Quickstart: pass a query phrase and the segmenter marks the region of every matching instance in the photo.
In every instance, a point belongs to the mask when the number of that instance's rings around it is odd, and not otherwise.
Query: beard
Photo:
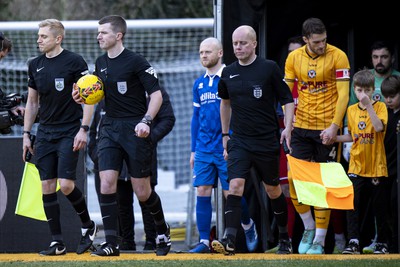
[[[217,65],[217,64],[219,60],[219,58],[214,58],[216,59],[212,59],[205,61],[200,62],[202,63],[203,67],[208,68],[210,68],[216,65]]]
[[[374,68],[376,72],[382,75],[387,74],[390,70],[391,69],[390,66],[386,67],[382,64],[377,64]]]

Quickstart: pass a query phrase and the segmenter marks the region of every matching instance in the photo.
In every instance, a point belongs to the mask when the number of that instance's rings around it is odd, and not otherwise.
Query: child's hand
[[[360,97],[359,101],[365,106],[369,105],[371,102],[371,98],[370,100],[369,96],[362,92],[360,95]]]

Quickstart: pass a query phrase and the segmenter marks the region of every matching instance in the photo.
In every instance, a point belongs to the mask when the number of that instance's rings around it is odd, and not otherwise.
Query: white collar
[[[206,73],[204,74],[204,78],[208,76],[211,78],[215,78],[213,77],[217,76],[221,77],[223,68],[227,65],[223,64],[222,64],[221,68],[218,70],[216,74],[212,75],[209,74],[207,69]]]

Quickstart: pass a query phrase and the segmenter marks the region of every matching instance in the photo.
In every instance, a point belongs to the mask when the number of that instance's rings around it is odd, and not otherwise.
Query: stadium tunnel
[[[365,67],[372,68],[370,53],[370,47],[375,40],[385,40],[393,44],[395,51],[395,61],[394,68],[398,69],[399,63],[400,37],[397,33],[397,12],[389,1],[385,0],[376,5],[362,5],[351,4],[344,1],[325,3],[315,0],[286,0],[278,1],[256,0],[214,0],[215,23],[214,28],[216,35],[223,42],[224,55],[223,60],[226,65],[236,61],[233,52],[231,36],[234,29],[241,25],[250,25],[256,30],[258,43],[257,55],[276,61],[280,67],[284,68],[284,62],[287,56],[287,41],[291,36],[301,35],[301,29],[303,21],[310,17],[316,17],[321,19],[327,27],[328,43],[337,46],[347,54],[350,62],[352,74]],[[266,213],[256,214],[261,209],[265,209],[260,201],[260,196],[254,196],[254,186],[257,191],[261,187],[253,181],[246,184],[245,195],[248,199],[251,213],[256,216],[256,222],[261,241],[258,250],[264,251],[276,242],[276,238],[270,236],[271,234],[276,237],[276,233],[272,232],[274,223],[268,211],[268,200],[262,188],[259,193],[266,203]],[[333,249],[334,242],[331,224],[328,230],[326,253],[330,253]],[[365,243],[370,242],[374,227],[365,223],[364,228]],[[295,233],[302,233],[302,224],[300,218],[296,219]],[[293,245],[294,250],[302,236],[294,236]],[[221,232],[223,224],[220,220],[218,228]],[[371,216],[366,210],[366,216]],[[242,234],[237,238],[243,238]],[[345,168],[347,163],[343,162]],[[363,221],[374,221],[371,219]],[[223,233],[219,232],[219,236]]]

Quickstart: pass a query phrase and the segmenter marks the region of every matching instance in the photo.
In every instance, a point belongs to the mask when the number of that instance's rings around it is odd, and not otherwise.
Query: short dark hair
[[[302,29],[302,35],[307,38],[308,38],[313,34],[322,34],[326,32],[326,28],[323,22],[318,18],[309,18],[303,22]]]
[[[110,16],[106,16],[100,19],[98,23],[100,25],[108,23],[110,23],[113,31],[115,33],[120,32],[123,34],[123,38],[125,36],[127,29],[127,25],[126,21],[122,16],[116,15],[108,15]]]
[[[396,75],[392,75],[387,77],[382,81],[381,88],[382,95],[385,97],[393,96],[400,93],[400,76]]]
[[[3,32],[0,32],[0,37],[1,47],[0,51],[4,51],[11,52],[12,48],[12,43],[10,39],[6,38]]]
[[[353,79],[354,89],[357,85],[357,87],[370,88],[375,88],[375,78],[372,72],[369,70],[365,68],[359,71],[354,74]]]
[[[377,40],[379,41],[375,41],[371,46],[371,54],[373,50],[387,49],[391,56],[395,55],[394,54],[394,49],[393,45],[389,42],[384,40]]]
[[[292,43],[300,44],[301,45],[305,45],[305,43],[302,36],[292,36],[294,37],[290,37],[287,42],[287,46],[288,45]]]

